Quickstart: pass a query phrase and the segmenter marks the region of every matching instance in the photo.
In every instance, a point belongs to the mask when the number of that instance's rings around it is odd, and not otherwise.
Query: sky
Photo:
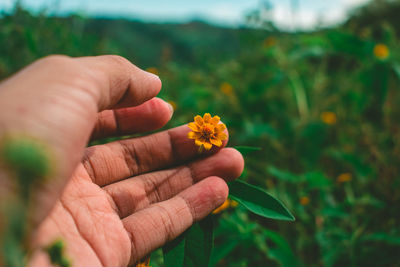
[[[40,10],[44,8],[52,12],[61,13],[77,12],[83,15],[92,16],[112,16],[139,19],[146,21],[159,22],[184,22],[196,19],[201,19],[216,24],[228,26],[237,26],[242,25],[245,21],[245,14],[254,9],[260,7],[262,2],[268,1],[271,5],[273,9],[267,14],[277,26],[287,29],[311,29],[316,26],[327,25],[331,25],[345,20],[347,12],[357,6],[370,1],[368,0],[204,0],[200,1],[182,0],[22,0],[23,4],[33,10]],[[0,0],[0,10],[8,10],[12,7],[15,0]],[[291,4],[297,2],[297,6],[294,18],[292,14]]]

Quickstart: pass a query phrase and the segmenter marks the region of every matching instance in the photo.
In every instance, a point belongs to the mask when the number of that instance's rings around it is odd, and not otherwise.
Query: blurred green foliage
[[[292,223],[268,220],[248,213],[240,206],[217,215],[215,249],[211,257],[213,265],[220,266],[358,266],[400,266],[400,211],[400,125],[397,120],[400,116],[400,90],[399,1],[377,0],[358,10],[342,26],[310,32],[288,33],[273,30],[220,28],[197,22],[182,25],[170,24],[146,24],[135,21],[87,18],[75,15],[62,18],[49,16],[44,12],[33,15],[19,6],[10,13],[2,13],[0,21],[0,78],[4,78],[36,59],[49,54],[66,54],[72,56],[107,54],[118,54],[126,57],[139,66],[158,73],[163,82],[162,96],[177,108],[169,127],[190,122],[194,115],[206,112],[219,115],[230,129],[230,145],[263,147],[261,151],[256,151],[246,155],[246,169],[242,178],[264,188],[271,194],[281,199],[294,214],[296,221]],[[157,251],[151,264],[157,267],[160,256]]]

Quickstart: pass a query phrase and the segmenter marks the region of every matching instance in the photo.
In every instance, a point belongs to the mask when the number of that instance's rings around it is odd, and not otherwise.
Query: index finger
[[[99,110],[132,106],[136,106],[156,96],[159,92],[161,88],[161,81],[158,76],[140,69],[123,57],[112,55],[104,55],[106,56],[84,57],[74,59],[87,66],[90,71],[90,77],[95,85],[94,87],[98,94],[99,99],[98,106]]]
[[[37,185],[39,203],[35,202],[35,206],[40,207],[35,214],[37,222],[43,218],[49,211],[54,201],[80,161],[95,123],[99,111],[119,107],[138,105],[155,96],[161,90],[161,82],[158,77],[142,70],[132,64],[127,60],[118,56],[104,56],[77,58],[56,55],[44,58],[37,61],[6,80],[0,84],[0,120],[2,124],[0,131],[0,136],[21,134],[38,142],[46,143],[48,158],[52,159],[51,166],[55,165],[50,176],[55,178]]]

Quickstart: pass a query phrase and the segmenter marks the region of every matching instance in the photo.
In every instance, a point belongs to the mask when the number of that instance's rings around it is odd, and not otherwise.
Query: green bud
[[[3,140],[0,145],[0,159],[6,166],[20,178],[25,179],[33,179],[42,178],[49,174],[49,170],[50,168],[48,152],[42,143],[32,138],[24,137],[12,137],[4,139]]]
[[[50,245],[46,248],[45,249],[47,252],[49,256],[51,263],[58,266],[63,267],[67,267],[71,266],[70,260],[64,256],[65,245],[64,243],[61,239],[57,239]]]

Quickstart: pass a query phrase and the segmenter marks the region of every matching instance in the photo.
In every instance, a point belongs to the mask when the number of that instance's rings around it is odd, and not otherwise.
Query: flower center
[[[204,125],[202,129],[202,136],[207,139],[211,138],[214,133],[214,131],[212,127],[208,125]]]

